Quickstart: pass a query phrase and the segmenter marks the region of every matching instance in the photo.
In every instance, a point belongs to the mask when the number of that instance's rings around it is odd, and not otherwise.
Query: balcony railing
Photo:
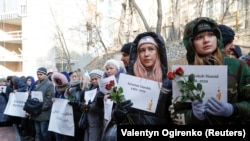
[[[9,12],[7,13],[0,13],[0,20],[6,20],[18,18],[20,17],[18,12]]]
[[[23,56],[20,54],[15,53],[17,52],[11,51],[10,51],[1,46],[0,47],[0,60],[1,62],[4,61],[12,62],[10,61],[19,62],[23,60]]]
[[[23,17],[27,15],[27,6],[25,5],[20,5],[20,7],[18,11],[6,12],[0,13],[0,20],[8,20],[18,18]]]
[[[11,41],[22,40],[22,31],[17,31],[5,32],[1,31],[3,32],[0,31],[0,41],[3,41],[1,42],[6,41]]]

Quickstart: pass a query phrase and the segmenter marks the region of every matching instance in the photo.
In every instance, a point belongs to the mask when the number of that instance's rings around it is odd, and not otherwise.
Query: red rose
[[[70,95],[70,91],[68,89],[66,92],[67,95]]]
[[[105,88],[108,90],[112,90],[111,89],[112,86],[110,84],[106,84]]]
[[[110,80],[110,85],[112,86],[116,85],[115,84],[114,80]]]
[[[247,60],[247,64],[250,68],[250,59]]]
[[[173,80],[175,78],[175,74],[172,72],[168,72],[167,77],[168,78],[171,80]]]
[[[84,105],[83,108],[84,111],[87,111],[88,110],[88,106],[86,105]]]
[[[175,70],[175,74],[182,76],[184,74],[184,70],[180,67]]]

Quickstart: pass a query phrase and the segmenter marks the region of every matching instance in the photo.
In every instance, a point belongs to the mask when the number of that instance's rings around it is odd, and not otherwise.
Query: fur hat
[[[236,45],[235,45],[233,50],[236,55],[237,59],[238,58],[242,56],[242,52],[240,46]]]
[[[221,24],[218,26],[220,30],[222,35],[223,43],[224,47],[229,43],[233,41],[234,40],[235,32],[232,30],[233,29],[228,26]]]
[[[198,31],[205,31],[209,29],[209,30],[213,31],[217,38],[217,44],[219,49],[221,50],[223,47],[222,38],[220,30],[216,21],[210,18],[206,17],[200,17],[196,18],[185,25],[183,40],[183,43],[187,51],[186,56],[188,63],[188,64],[192,64],[194,62],[195,52],[193,45],[193,40],[195,37],[195,33],[201,33]],[[209,25],[205,25],[210,27],[207,27],[202,30],[202,28],[198,29],[197,25],[203,24],[201,23],[205,23]],[[212,29],[209,28],[211,27]]]
[[[39,67],[41,68],[38,68],[37,73],[42,73],[46,75],[47,75],[47,69],[43,67]]]
[[[132,42],[127,42],[129,43],[124,44],[121,49],[120,52],[124,52],[128,54],[129,55],[130,54],[130,50],[133,44]]]
[[[60,86],[58,87],[68,85],[69,81],[69,77],[67,72],[63,72],[59,73],[60,72],[54,72],[51,77],[52,81],[55,86]]]
[[[138,44],[138,49],[141,45],[146,44],[152,44],[158,47],[157,43],[156,42],[153,37],[149,36],[144,36],[146,37],[141,38]]]
[[[114,59],[110,59],[106,61],[104,65],[104,67],[105,69],[107,65],[112,65],[116,67],[118,71],[120,69],[120,65],[118,61]]]
[[[103,71],[98,69],[93,69],[95,70],[92,70],[89,74],[90,77],[94,77],[95,76],[101,78],[103,76],[104,72]]]

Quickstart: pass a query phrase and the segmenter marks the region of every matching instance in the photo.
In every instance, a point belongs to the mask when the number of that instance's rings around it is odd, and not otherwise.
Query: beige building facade
[[[76,53],[71,55],[71,63],[77,68],[83,68],[90,63],[105,50],[97,39],[90,42],[93,43],[99,42],[99,44],[90,44],[88,38],[87,34],[90,35],[90,32],[85,32],[87,20],[97,24],[93,27],[100,27],[96,32],[100,32],[103,40],[107,48],[119,50],[121,43],[133,40],[137,33],[146,31],[142,21],[133,8],[133,17],[131,20],[131,12],[125,13],[125,16],[122,16],[122,4],[130,5],[128,0],[118,1],[93,1],[92,5],[81,0],[69,1],[59,1],[53,0],[47,1],[31,0],[1,0],[0,6],[0,74],[5,76],[10,74],[29,75],[35,72],[36,68],[42,66],[46,67],[50,70],[53,70],[58,62],[53,62],[55,53],[51,50],[46,52],[46,47],[51,48],[55,46],[55,40],[52,36],[51,32],[55,26],[52,19],[48,20],[46,18],[51,17],[51,13],[49,9],[49,2],[59,6],[53,11],[59,15],[55,16],[60,27],[64,26],[74,19],[74,23],[81,22],[83,30],[78,36],[82,39],[76,39],[76,35],[65,33],[66,41],[70,51]],[[198,0],[162,0],[162,12],[163,16],[162,23],[162,29],[161,33],[167,42],[168,56],[182,56],[186,51],[182,48],[181,42],[184,26],[189,21],[197,17],[204,16],[210,17],[218,21],[219,24],[225,24],[233,28],[236,32],[235,43],[241,46],[244,54],[250,52],[250,2],[247,0]],[[141,0],[135,0],[145,17],[151,29],[155,30],[157,21],[157,0],[151,0],[147,1]],[[71,15],[66,9],[69,3],[74,3],[83,8]],[[122,18],[126,22],[131,23],[131,25],[124,26],[122,32],[123,36],[119,36],[121,31]],[[68,16],[72,16],[72,19],[68,19],[61,14]],[[64,2],[65,4],[59,4],[56,2]],[[35,29],[37,34],[31,33]],[[33,16],[35,20],[30,20]],[[46,34],[41,32],[46,30]],[[41,56],[43,53],[47,57]],[[127,39],[121,38],[127,36]],[[64,32],[66,28],[62,28]],[[83,15],[78,13],[84,13]],[[97,38],[95,35],[93,38]],[[73,9],[78,9],[74,7]],[[172,44],[172,42],[177,42]]]

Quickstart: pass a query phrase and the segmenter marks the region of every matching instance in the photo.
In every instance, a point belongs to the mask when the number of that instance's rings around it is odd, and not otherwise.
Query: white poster
[[[21,117],[25,117],[25,113],[26,113],[23,109],[25,103],[28,97],[28,93],[26,92],[17,92],[15,93],[10,93],[8,102],[5,109],[4,114],[14,116]]]
[[[40,101],[38,102],[43,102],[43,95],[42,91],[31,91],[31,98],[34,99],[32,98],[36,98]]]
[[[110,81],[114,80],[112,81],[114,81],[114,86],[118,85],[117,84],[116,80],[114,75],[111,76],[106,78],[99,79],[98,83],[100,91],[104,93],[105,94],[111,93],[109,92],[112,90],[107,90],[106,87],[106,85],[110,83]]]
[[[132,107],[146,111],[150,112],[155,113],[158,102],[158,100],[160,93],[161,86],[162,84],[155,81],[134,76],[121,73],[119,77],[119,81],[117,85],[118,88],[121,87],[123,88],[123,93],[125,97],[125,99],[129,99],[133,102],[133,106]]]
[[[112,109],[113,105],[113,101],[112,101],[109,99],[105,100],[107,101],[104,100],[104,119],[109,120],[111,120]]]
[[[215,97],[223,101],[227,102],[227,66],[225,65],[173,65],[172,67],[172,71],[173,71],[180,67],[183,69],[185,78],[187,81],[189,74],[194,74],[195,76],[195,84],[199,83],[201,84],[203,89],[202,89],[205,93],[205,95],[203,99],[205,103],[210,97]],[[184,80],[184,78],[177,75],[176,75],[175,80],[171,81],[173,82],[172,88],[173,86],[173,99],[177,98],[176,97],[181,95],[180,90],[179,92],[180,88],[175,83],[179,80]]]
[[[69,105],[67,99],[63,99],[55,98],[55,100],[52,107],[50,119],[49,126],[48,130],[51,131],[61,134],[70,136],[74,136],[74,131],[75,129],[73,115],[73,111],[72,106]]]
[[[97,92],[97,87],[96,89],[85,91],[84,97],[87,104],[88,104],[89,100],[91,102],[93,102],[93,101],[95,97]]]

